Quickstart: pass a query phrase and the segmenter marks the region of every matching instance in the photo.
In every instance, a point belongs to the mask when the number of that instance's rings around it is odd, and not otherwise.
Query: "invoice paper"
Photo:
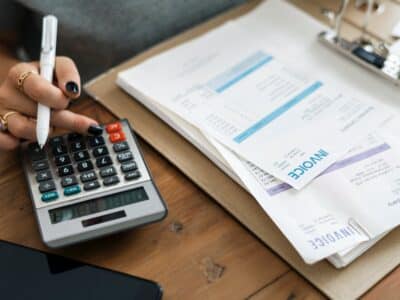
[[[307,74],[307,70],[300,70],[294,65],[288,65],[281,62],[278,54],[273,56],[262,41],[249,35],[234,23],[229,23],[197,39],[159,55],[131,69],[119,74],[119,80],[127,81],[144,95],[171,110],[216,139],[243,158],[266,172],[298,189],[303,187],[329,166],[345,154],[350,147],[391,115],[387,110],[368,101],[343,92],[340,88],[319,78],[317,74]]]
[[[383,139],[383,132],[368,135],[364,140],[354,147],[343,157],[323,172],[309,185],[300,191],[295,190],[286,183],[281,182],[252,164],[242,160],[223,146],[214,140],[210,139],[244,183],[265,211],[269,215],[307,263],[312,263],[336,253],[353,247],[360,242],[373,239],[396,227],[400,224],[400,166],[398,137],[394,138],[389,133]]]

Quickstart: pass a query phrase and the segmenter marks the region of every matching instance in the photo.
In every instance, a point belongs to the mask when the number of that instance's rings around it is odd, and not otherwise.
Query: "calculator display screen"
[[[149,199],[144,187],[138,188],[106,196],[67,206],[54,209],[49,211],[51,222],[53,224],[59,223],[65,221],[86,216],[100,212],[105,211],[139,202],[144,201]]]

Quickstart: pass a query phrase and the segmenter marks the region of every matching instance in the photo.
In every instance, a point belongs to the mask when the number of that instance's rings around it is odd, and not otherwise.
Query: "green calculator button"
[[[44,193],[41,198],[43,202],[49,202],[57,199],[58,197],[58,193],[56,191],[52,191],[50,192]]]
[[[64,195],[67,196],[68,196],[82,192],[81,191],[81,189],[79,185],[74,185],[76,186],[71,186],[64,189]]]

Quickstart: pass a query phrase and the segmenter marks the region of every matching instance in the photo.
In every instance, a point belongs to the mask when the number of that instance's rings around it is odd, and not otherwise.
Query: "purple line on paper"
[[[280,193],[290,189],[292,188],[289,184],[285,183],[281,183],[269,189],[267,189],[268,194],[271,196],[273,196]]]
[[[378,146],[365,151],[337,162],[333,164],[321,173],[318,177],[346,167],[350,165],[366,159],[380,153],[390,149],[390,146],[385,143]],[[285,183],[281,183],[266,190],[269,195],[272,196],[293,188],[289,184]]]

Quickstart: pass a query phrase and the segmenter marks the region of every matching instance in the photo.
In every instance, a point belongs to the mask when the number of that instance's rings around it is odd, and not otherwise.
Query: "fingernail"
[[[66,83],[66,90],[71,93],[76,94],[80,93],[79,92],[79,88],[78,84],[73,81],[70,81]]]
[[[88,129],[88,133],[94,135],[101,135],[103,132],[103,128],[99,125],[90,125]]]

